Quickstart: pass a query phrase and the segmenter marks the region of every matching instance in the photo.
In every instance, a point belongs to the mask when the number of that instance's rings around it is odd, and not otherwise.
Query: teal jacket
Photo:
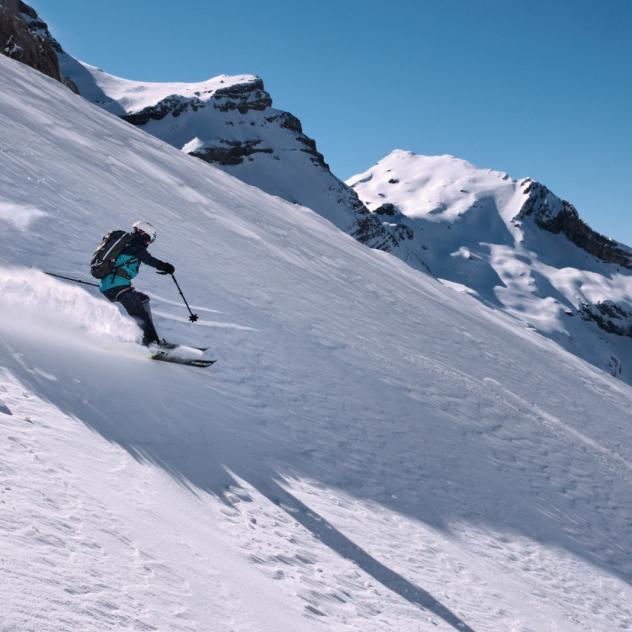
[[[100,286],[100,291],[104,293],[114,288],[122,288],[126,286],[130,286],[132,279],[138,275],[140,264],[144,263],[160,270],[164,268],[165,262],[155,258],[148,252],[145,244],[140,236],[134,236],[129,243],[115,261],[116,273],[111,274],[101,279]]]

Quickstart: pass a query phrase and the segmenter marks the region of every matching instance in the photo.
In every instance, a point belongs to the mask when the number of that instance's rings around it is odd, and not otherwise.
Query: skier
[[[132,286],[131,281],[138,274],[140,265],[144,263],[155,268],[164,274],[173,274],[175,270],[173,265],[153,257],[147,250],[148,245],[156,239],[156,229],[147,221],[138,221],[133,224],[132,232],[125,241],[125,245],[114,261],[112,272],[101,278],[100,290],[110,301],[121,303],[128,313],[137,321],[143,332],[143,346],[160,345],[165,342],[159,339],[152,319],[148,296],[138,291]]]

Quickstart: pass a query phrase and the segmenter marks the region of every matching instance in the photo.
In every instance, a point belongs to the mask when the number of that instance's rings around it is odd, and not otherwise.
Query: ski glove
[[[161,262],[161,265],[159,266],[158,267],[160,271],[166,274],[173,274],[175,271],[175,267],[171,264],[167,262]]]

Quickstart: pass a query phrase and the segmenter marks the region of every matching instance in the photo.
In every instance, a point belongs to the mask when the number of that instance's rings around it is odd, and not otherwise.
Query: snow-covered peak
[[[349,179],[347,183],[357,191],[361,199],[370,210],[375,211],[385,202],[394,205],[397,211],[410,218],[424,218],[430,221],[454,221],[474,206],[478,199],[491,196],[500,200],[505,211],[506,202],[519,191],[517,182],[504,173],[487,169],[480,169],[468,162],[450,155],[427,156],[396,149],[367,171]],[[509,209],[518,213],[520,207]]]
[[[466,161],[450,156],[425,156],[397,149],[365,172],[352,177],[347,181],[368,209],[385,224],[396,222],[407,229],[412,237],[393,251],[414,266],[416,260],[449,286],[474,295],[489,305],[503,310],[560,343],[570,350],[619,376],[632,381],[632,367],[625,367],[632,350],[632,340],[626,327],[611,326],[598,316],[603,312],[602,304],[614,303],[624,319],[632,315],[632,250],[599,234],[582,221],[574,207],[541,184],[529,178],[517,180],[502,172],[479,168]]]
[[[223,74],[200,82],[148,82],[128,80],[108,73],[101,69],[84,62],[80,62],[88,72],[81,73],[76,83],[83,96],[92,89],[94,84],[104,93],[119,104],[129,114],[136,113],[146,108],[154,106],[167,97],[175,96],[202,101],[208,101],[223,91],[228,93],[232,89],[239,88],[245,91],[263,89],[263,84],[260,78],[255,75],[249,74],[231,76]],[[65,63],[70,63],[66,58]]]

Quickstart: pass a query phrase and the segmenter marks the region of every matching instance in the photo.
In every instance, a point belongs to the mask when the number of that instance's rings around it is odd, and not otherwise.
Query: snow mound
[[[14,204],[7,201],[0,200],[0,222],[3,222],[11,228],[22,231],[29,229],[32,224],[37,220],[46,216],[46,213],[37,208],[27,205]]]
[[[80,287],[61,282],[35,269],[0,266],[0,319],[3,328],[27,330],[40,337],[48,338],[64,336],[94,339],[103,341],[129,343],[138,341],[139,329],[131,319],[124,317],[114,305],[100,298],[91,295]]]

